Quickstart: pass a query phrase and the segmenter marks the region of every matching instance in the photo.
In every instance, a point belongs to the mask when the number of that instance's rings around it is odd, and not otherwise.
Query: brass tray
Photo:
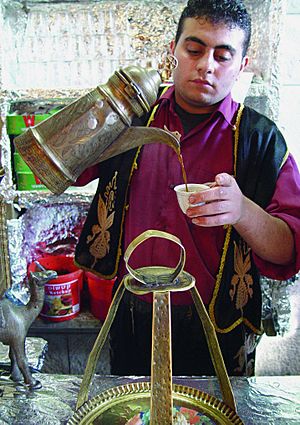
[[[68,421],[67,425],[125,425],[127,421],[135,415],[150,408],[150,382],[136,382],[125,385],[114,387],[101,393],[88,401],[81,406]],[[222,401],[206,393],[194,388],[175,384],[173,387],[173,397],[174,405],[193,409],[209,418],[217,425],[243,425],[242,421],[236,413]]]

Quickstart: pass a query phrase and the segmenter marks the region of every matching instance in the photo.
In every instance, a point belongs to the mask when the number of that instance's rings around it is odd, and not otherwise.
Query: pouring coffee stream
[[[187,180],[187,176],[184,164],[182,155],[180,151],[180,146],[177,152],[178,159],[180,164],[182,173],[183,181],[185,185],[185,188],[186,192],[189,192]]]
[[[141,117],[150,110],[156,99],[162,81],[158,71],[151,69],[145,69],[138,66],[129,66],[115,72],[109,79],[106,84],[100,85],[85,95],[76,100],[36,126],[30,128],[23,134],[15,138],[15,145],[18,152],[34,173],[51,192],[58,194],[64,192],[88,167],[136,147],[151,143],[163,143],[174,149],[183,168],[178,136],[170,131],[152,127],[131,126],[134,116]]]

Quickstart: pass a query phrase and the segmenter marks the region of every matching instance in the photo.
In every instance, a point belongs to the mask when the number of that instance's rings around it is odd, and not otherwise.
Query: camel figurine
[[[31,391],[42,388],[41,382],[33,378],[27,360],[25,349],[25,341],[29,328],[40,312],[43,306],[45,290],[44,286],[46,282],[56,277],[57,273],[52,270],[46,270],[36,261],[37,268],[42,271],[31,272],[28,280],[29,284],[30,298],[26,305],[18,305],[11,299],[4,295],[0,302],[0,341],[5,345],[9,345],[9,355],[11,363],[11,379],[16,382],[20,382],[23,378],[25,383]]]

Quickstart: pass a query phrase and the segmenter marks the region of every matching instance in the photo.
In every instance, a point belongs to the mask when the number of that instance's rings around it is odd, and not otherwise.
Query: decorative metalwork
[[[135,382],[124,385],[111,388],[101,393],[85,403],[68,421],[68,425],[90,425],[95,424],[120,425],[125,425],[129,419],[139,412],[148,410],[150,405],[150,400],[151,384],[148,382]],[[243,425],[243,422],[236,412],[224,403],[215,397],[197,389],[183,385],[173,384],[173,398],[174,404],[196,410],[209,418],[217,425]],[[160,421],[156,424],[163,425],[170,425],[172,422],[164,422]]]
[[[95,420],[111,424],[123,424],[139,411],[143,410],[140,405],[140,393],[143,392],[143,398],[151,412],[150,419],[150,425],[169,425],[173,423],[172,411],[173,401],[192,408],[206,414],[218,424],[242,424],[241,419],[237,416],[234,397],[214,328],[199,294],[195,286],[195,280],[193,276],[183,270],[185,262],[185,250],[180,240],[176,237],[165,232],[153,230],[148,230],[134,239],[128,247],[124,255],[125,264],[129,272],[122,281],[112,301],[107,317],[94,345],[88,360],[79,393],[75,413],[68,423],[69,425],[82,424],[92,424]],[[114,388],[88,401],[89,389],[96,366],[97,361],[125,289],[137,294],[153,293],[152,351],[151,362],[151,384],[139,383],[131,388]],[[198,313],[202,323],[212,359],[220,385],[224,403],[207,394],[197,392],[197,390],[185,387],[181,388],[179,396],[177,388],[172,386],[171,329],[170,302],[170,292],[190,290]],[[144,267],[134,270],[129,265],[129,258],[138,245],[153,237],[159,237],[170,240],[179,245],[182,251],[179,262],[175,269],[162,266],[154,266]],[[135,403],[134,409],[132,403],[133,399]],[[207,411],[207,401],[210,407]]]

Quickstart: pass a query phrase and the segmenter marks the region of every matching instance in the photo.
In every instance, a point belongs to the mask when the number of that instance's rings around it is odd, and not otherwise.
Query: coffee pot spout
[[[165,144],[172,148],[178,156],[180,153],[180,135],[176,132],[170,132],[169,130],[152,127],[141,127],[137,126],[127,128],[102,154],[99,159],[99,163],[103,161],[119,154],[134,148],[148,144],[154,143],[158,143]]]

